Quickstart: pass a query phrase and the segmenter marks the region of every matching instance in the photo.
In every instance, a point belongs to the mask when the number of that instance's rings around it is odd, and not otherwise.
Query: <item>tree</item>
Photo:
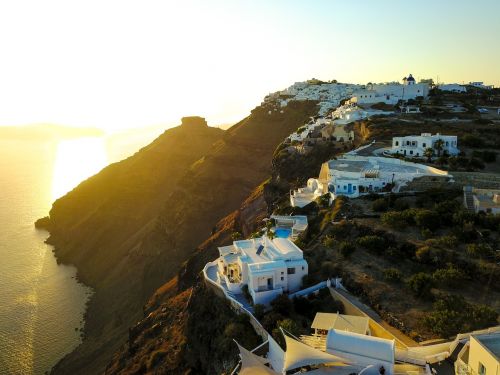
[[[438,139],[434,144],[434,148],[436,149],[438,157],[440,157],[444,146],[444,141],[442,139]]]
[[[427,162],[431,162],[432,158],[433,154],[434,156],[434,151],[433,149],[429,147],[430,148],[426,148],[424,152],[424,156],[427,157]]]

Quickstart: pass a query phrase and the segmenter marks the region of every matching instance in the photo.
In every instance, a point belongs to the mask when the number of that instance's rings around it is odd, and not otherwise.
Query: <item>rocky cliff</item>
[[[283,139],[316,112],[316,102],[291,102],[283,113],[270,113],[264,106],[254,109],[251,115],[226,131],[208,127],[202,118],[184,118],[181,126],[168,130],[151,144],[126,160],[109,166],[54,203],[47,225],[51,234],[49,242],[55,246],[56,255],[62,262],[76,264],[80,280],[96,289],[87,312],[83,344],[59,362],[53,370],[55,374],[89,374],[102,372],[112,355],[129,337],[128,329],[143,317],[143,306],[156,289],[176,275],[181,266],[206,239],[221,231],[219,220],[231,214],[252,191],[258,185],[270,175],[271,161],[274,150]],[[197,274],[201,269],[198,262],[187,262],[181,272],[185,275]]]

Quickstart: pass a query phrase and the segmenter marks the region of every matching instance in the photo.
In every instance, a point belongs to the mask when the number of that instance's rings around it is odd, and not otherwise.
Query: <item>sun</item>
[[[52,199],[56,200],[74,188],[82,181],[95,174],[107,165],[108,161],[104,138],[88,137],[82,138],[60,141],[57,146],[52,183]]]

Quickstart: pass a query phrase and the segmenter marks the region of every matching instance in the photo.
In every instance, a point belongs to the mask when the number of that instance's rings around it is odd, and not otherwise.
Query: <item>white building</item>
[[[459,93],[463,93],[467,92],[467,90],[465,86],[458,84],[454,83],[452,84],[440,84],[438,87],[438,89],[443,91]]]
[[[484,89],[492,89],[495,87],[492,85],[484,85],[484,82],[480,81],[475,81],[473,82],[469,82],[469,85],[477,88]]]
[[[232,293],[241,293],[242,286],[247,285],[254,304],[262,304],[267,305],[279,295],[285,292],[293,292],[300,289],[303,276],[308,274],[308,263],[304,260],[302,250],[287,238],[275,238],[271,241],[267,236],[254,239],[235,241],[231,246],[219,247],[220,256],[218,262],[218,277]]]
[[[429,91],[429,83],[417,83],[411,74],[407,77],[403,78],[403,83],[401,84],[396,82],[383,84],[367,84],[365,88],[354,92],[351,102],[359,104],[370,104],[383,103],[393,105],[397,104],[399,100],[405,101],[419,97],[427,98]]]
[[[398,192],[400,188],[416,178],[427,176],[448,176],[447,172],[428,166],[392,158],[369,156],[361,156],[354,154],[345,154],[340,158],[323,163],[318,179],[309,179],[306,187],[292,191],[290,195],[291,205],[295,207],[303,207],[323,195],[329,194],[331,202],[338,196],[342,195],[354,198],[373,192]]]
[[[445,154],[452,155],[458,155],[460,151],[457,146],[457,136],[443,135],[438,133],[434,135],[430,133],[423,133],[419,136],[415,135],[416,136],[393,137],[390,153],[394,154],[398,154],[410,157],[424,157],[425,149],[432,148],[434,151],[434,155],[441,155]],[[441,145],[439,149],[439,144]]]

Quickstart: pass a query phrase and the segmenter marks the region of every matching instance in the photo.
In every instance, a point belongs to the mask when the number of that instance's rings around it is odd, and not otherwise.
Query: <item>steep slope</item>
[[[89,374],[101,372],[111,356],[126,339],[129,327],[142,317],[142,307],[154,290],[176,274],[180,266],[210,234],[218,220],[235,210],[252,189],[269,175],[273,151],[283,139],[316,112],[316,102],[298,102],[289,104],[285,112],[269,114],[265,107],[257,107],[250,116],[225,132],[206,127],[197,120],[166,132],[151,144],[130,158],[107,168],[81,185],[54,204],[48,224],[51,235],[49,242],[55,245],[57,255],[62,261],[75,264],[83,281],[95,288],[96,292],[89,305],[85,328],[85,339],[82,345],[60,361],[53,371],[57,374],[72,373]]]

